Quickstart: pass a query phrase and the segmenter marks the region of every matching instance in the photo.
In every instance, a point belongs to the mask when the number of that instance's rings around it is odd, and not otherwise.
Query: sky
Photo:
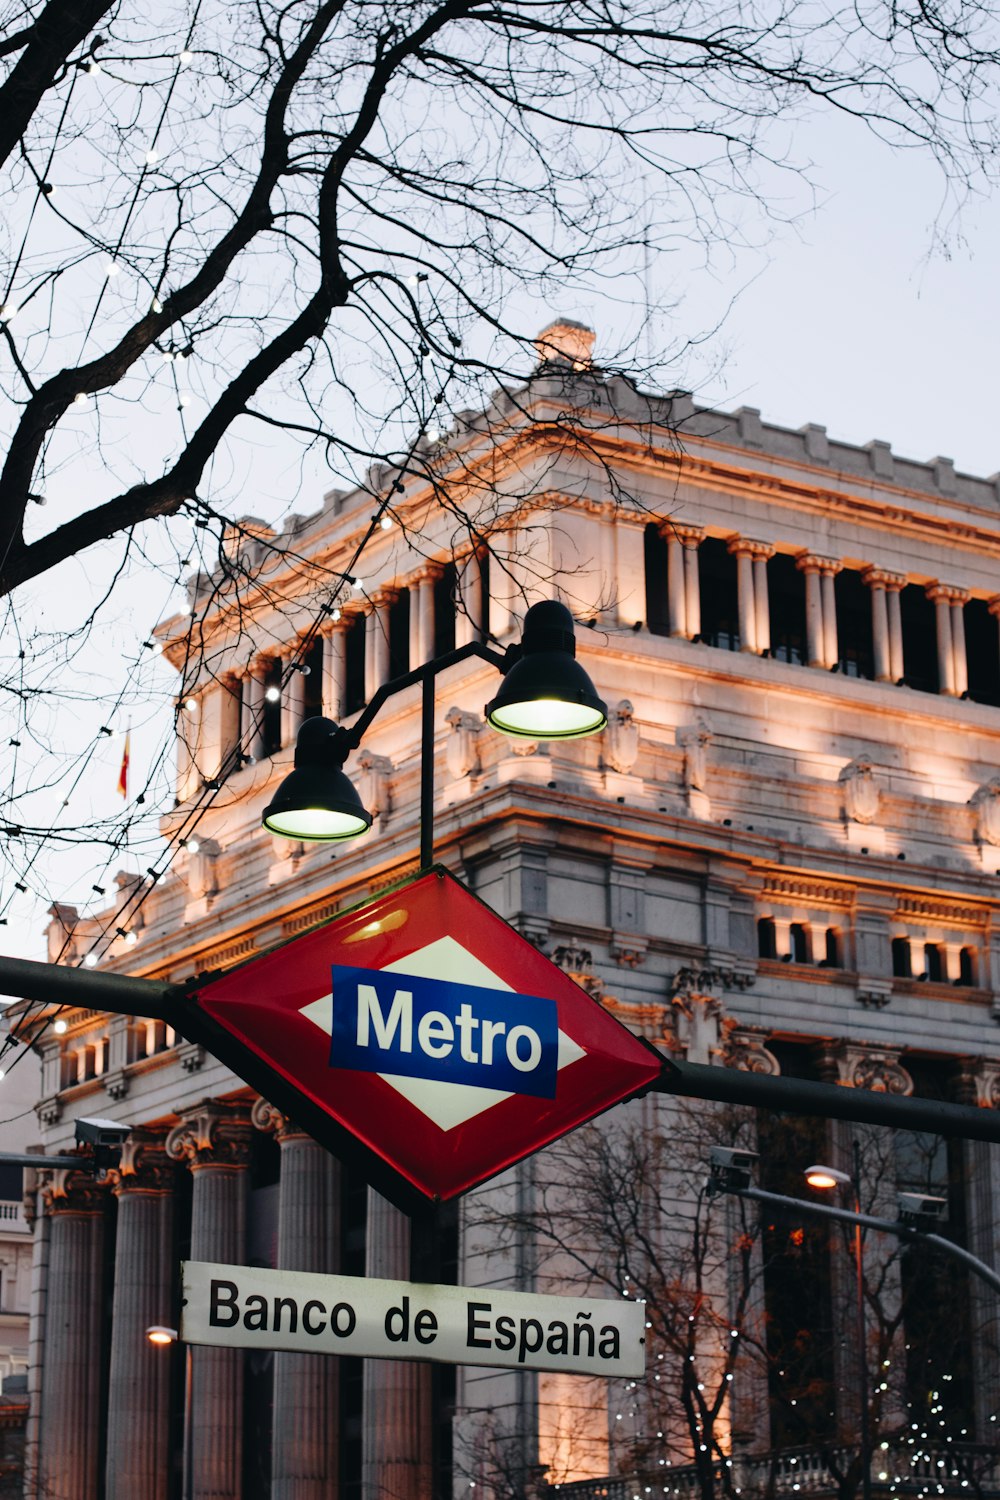
[[[803,186],[790,182],[784,207],[795,223],[773,225],[767,246],[753,250],[719,248],[707,266],[694,250],[655,257],[646,279],[627,278],[608,295],[538,307],[534,325],[539,329],[555,315],[573,316],[596,327],[598,349],[630,332],[640,338],[645,298],[666,309],[655,314],[653,338],[679,347],[717,324],[719,330],[664,371],[664,383],[692,389],[699,404],[760,407],[764,420],[793,428],[819,422],[836,438],[861,445],[878,437],[909,458],[951,457],[960,471],[989,475],[1000,468],[996,381],[1000,196],[972,198],[954,218],[936,166],[916,153],[892,153],[858,127],[827,120],[796,128],[795,151],[811,162],[816,209]],[[173,674],[142,647],[156,621],[172,613],[184,595],[158,578],[153,589],[138,559],[91,664],[106,703],[129,674],[140,677],[147,706],[133,710],[132,777],[145,777],[168,726]],[[242,511],[276,519],[289,510],[315,510],[331,480],[317,462],[301,471],[298,451],[269,441],[237,450],[235,464],[246,499]],[[0,944],[9,953],[42,958],[45,911],[51,899],[104,905],[91,894],[91,859],[70,851],[51,863],[35,892],[16,897]],[[94,589],[95,558],[79,558],[43,587],[38,598],[48,628],[56,630],[79,615]],[[119,738],[103,740],[75,796],[74,817],[112,810],[126,718],[123,708],[112,725]],[[70,734],[89,735],[105,712],[104,702],[79,703]]]

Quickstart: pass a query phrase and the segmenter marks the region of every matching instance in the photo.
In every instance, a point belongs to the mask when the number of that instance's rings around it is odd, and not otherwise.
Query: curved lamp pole
[[[527,611],[521,643],[502,653],[475,641],[381,685],[350,729],[322,716],[305,720],[298,731],[294,769],[282,782],[261,818],[268,831],[305,842],[343,840],[367,832],[373,821],[343,769],[347,757],[358,746],[387,699],[420,682],[422,690],[420,810],[420,867],[425,870],[433,863],[434,735],[435,681],[440,672],[471,658],[483,659],[503,673],[503,682],[483,712],[493,727],[508,735],[545,740],[577,738],[600,732],[607,722],[607,708],[577,658],[573,620],[567,607],[555,600],[537,603]]]

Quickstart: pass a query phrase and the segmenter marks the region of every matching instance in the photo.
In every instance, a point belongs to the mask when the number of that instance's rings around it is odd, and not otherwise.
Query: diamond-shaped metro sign
[[[192,999],[206,1045],[325,1145],[341,1153],[350,1136],[360,1143],[375,1184],[393,1183],[384,1166],[424,1197],[447,1199],[463,1193],[652,1082],[663,1069],[659,1056],[605,1011],[595,1000],[444,870],[436,868],[206,984]]]

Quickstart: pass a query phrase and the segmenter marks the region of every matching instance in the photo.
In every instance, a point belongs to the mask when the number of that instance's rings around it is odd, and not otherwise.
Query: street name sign
[[[350,1277],[186,1261],[182,1266],[182,1306],[179,1337],[186,1343],[265,1350],[280,1350],[626,1377],[642,1376],[645,1364],[645,1308],[638,1303]]]
[[[330,1150],[359,1159],[369,1181],[401,1206],[456,1197],[654,1082],[667,1064],[569,977],[448,873],[437,867],[206,983],[192,994],[189,1032]]]

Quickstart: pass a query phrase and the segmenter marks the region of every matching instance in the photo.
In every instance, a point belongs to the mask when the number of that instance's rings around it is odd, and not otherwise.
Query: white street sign
[[[182,1263],[182,1306],[180,1338],[189,1343],[268,1350],[286,1350],[380,1358],[429,1360],[457,1364],[635,1377],[645,1373],[645,1308],[635,1303],[514,1292],[489,1288],[465,1288],[194,1262]]]

